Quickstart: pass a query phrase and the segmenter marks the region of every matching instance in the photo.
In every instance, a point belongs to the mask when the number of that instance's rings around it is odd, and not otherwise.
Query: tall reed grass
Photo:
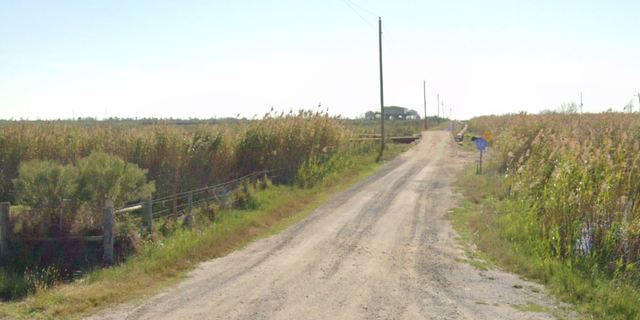
[[[522,233],[530,233],[537,245],[539,254],[560,259],[592,272],[601,272],[613,278],[638,280],[640,267],[640,115],[612,113],[581,115],[564,115],[560,114],[530,115],[524,113],[510,116],[476,118],[470,121],[470,129],[480,133],[485,129],[492,129],[495,135],[489,168],[503,177],[505,193],[509,179],[513,181],[513,196],[527,208],[521,222]]]
[[[201,187],[217,182],[229,180],[258,170],[277,169],[283,181],[293,183],[302,164],[311,162],[322,164],[336,156],[373,150],[372,143],[357,141],[352,131],[341,125],[339,120],[322,111],[316,112],[301,110],[297,113],[266,114],[263,119],[235,125],[203,125],[194,130],[188,130],[176,125],[162,123],[144,126],[128,126],[97,123],[92,126],[67,124],[54,122],[36,123],[14,121],[0,126],[0,201],[16,202],[17,194],[12,181],[18,177],[20,163],[33,159],[52,160],[64,165],[69,164],[76,165],[79,160],[90,155],[92,151],[102,151],[119,157],[127,162],[137,164],[140,168],[148,169],[148,178],[156,183],[156,196],[161,197],[177,192]]]

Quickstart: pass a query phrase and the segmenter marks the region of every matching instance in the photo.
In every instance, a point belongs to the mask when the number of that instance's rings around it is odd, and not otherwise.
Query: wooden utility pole
[[[426,82],[427,81],[423,80],[423,87],[424,105],[425,123],[425,131],[429,130],[428,129],[427,117],[426,102]]]
[[[581,96],[580,102],[581,101],[580,107],[581,115],[583,112],[583,105],[582,92],[580,96]]]
[[[383,76],[382,53],[382,38],[381,21],[381,17],[379,17],[379,57],[380,79],[380,91],[381,113],[381,147],[380,154],[381,156],[385,148],[385,130],[384,125],[385,115],[384,110],[383,87]]]
[[[437,109],[438,125],[440,122],[440,103],[439,94],[437,94]]]

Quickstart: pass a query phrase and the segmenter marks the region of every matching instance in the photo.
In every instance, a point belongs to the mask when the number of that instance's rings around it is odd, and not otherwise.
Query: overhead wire
[[[396,58],[400,59],[399,53],[397,49],[391,39],[391,38],[388,33],[389,33],[388,28],[386,22],[384,27],[383,25],[383,30],[382,35],[385,42],[391,50],[390,50],[393,57]],[[397,55],[398,57],[395,56]]]
[[[364,10],[364,12],[376,17],[379,17],[379,15],[374,14],[358,5],[352,1],[348,0],[344,0],[347,2],[362,10],[363,12]]]
[[[367,21],[354,7],[355,7],[366,13],[370,15],[380,17],[377,15],[368,10],[367,10],[350,0],[343,0],[343,2],[367,24],[372,27],[375,28],[372,24]],[[388,29],[385,25],[382,35],[386,44],[390,48],[390,52],[393,59],[399,59],[398,55],[397,50],[391,41],[386,33]]]
[[[376,28],[363,17],[360,14],[357,10],[352,7],[350,3],[346,0],[343,0],[344,3],[355,13],[366,23],[370,26],[375,29]],[[359,5],[358,7],[360,8]],[[363,8],[362,10],[364,10]]]

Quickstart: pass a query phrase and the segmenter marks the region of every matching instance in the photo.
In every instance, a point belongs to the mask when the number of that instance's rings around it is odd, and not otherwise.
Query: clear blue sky
[[[584,112],[619,110],[632,98],[637,111],[640,84],[640,1],[375,1],[351,0],[362,19],[343,0],[303,1],[0,1],[0,118],[50,119],[95,116],[142,117],[206,118],[262,115],[273,107],[278,110],[317,108],[319,101],[330,113],[353,117],[379,107],[378,39],[377,28],[378,16],[382,16],[384,40],[385,105],[397,105],[423,111],[422,81],[426,80],[428,114],[437,114],[437,93],[457,118],[469,118],[477,115],[550,109],[584,95]]]

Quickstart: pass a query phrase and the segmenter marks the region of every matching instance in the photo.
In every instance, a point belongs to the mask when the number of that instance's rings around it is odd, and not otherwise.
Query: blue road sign
[[[485,150],[487,143],[487,141],[486,140],[482,138],[479,138],[475,140],[477,149],[481,151]]]

